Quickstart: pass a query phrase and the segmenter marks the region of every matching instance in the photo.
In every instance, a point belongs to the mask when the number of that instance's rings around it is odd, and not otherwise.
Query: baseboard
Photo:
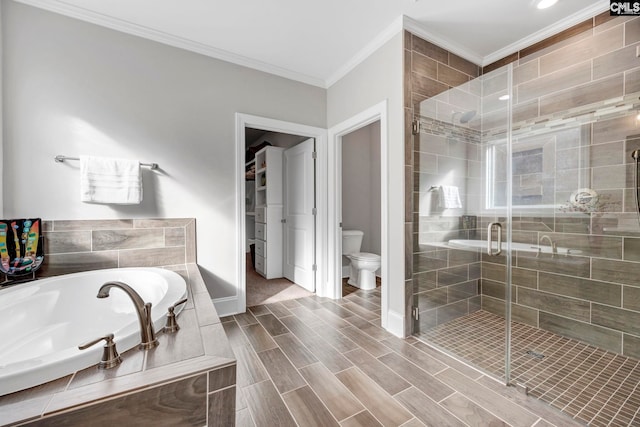
[[[212,301],[216,309],[217,313],[219,317],[223,317],[235,314],[238,314],[237,307],[238,302],[237,301],[237,296],[232,296],[230,297],[226,297],[222,298],[212,299]]]
[[[386,329],[391,333],[400,338],[404,338],[404,326],[405,318],[404,314],[400,314],[392,310],[388,310],[387,315],[387,324]]]

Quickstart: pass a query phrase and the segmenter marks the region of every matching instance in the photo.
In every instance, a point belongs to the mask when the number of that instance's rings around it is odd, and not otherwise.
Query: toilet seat
[[[360,261],[379,261],[380,259],[380,255],[375,254],[371,253],[361,252],[362,253],[357,253],[349,255],[349,258],[354,259]]]

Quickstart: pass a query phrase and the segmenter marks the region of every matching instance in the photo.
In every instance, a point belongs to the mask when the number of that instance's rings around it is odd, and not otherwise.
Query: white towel
[[[86,202],[113,204],[138,204],[142,201],[143,193],[142,180],[139,161],[85,156],[80,156],[81,185],[81,201]]]
[[[457,186],[449,186],[443,185],[439,187],[439,207],[448,209],[453,208],[462,208],[461,200],[459,194],[459,190]]]

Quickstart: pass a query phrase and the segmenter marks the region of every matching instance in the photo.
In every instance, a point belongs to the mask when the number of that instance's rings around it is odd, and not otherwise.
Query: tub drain
[[[542,353],[539,353],[532,350],[528,350],[530,351],[526,351],[526,354],[534,358],[541,360],[545,357]]]

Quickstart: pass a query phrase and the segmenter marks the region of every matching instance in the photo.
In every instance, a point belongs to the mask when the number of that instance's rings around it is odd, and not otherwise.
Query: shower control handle
[[[502,227],[500,223],[496,222],[493,222],[488,225],[487,236],[487,254],[491,256],[496,256],[501,254],[502,250]],[[497,231],[497,249],[493,252],[492,242],[493,244],[493,233],[494,227]]]

